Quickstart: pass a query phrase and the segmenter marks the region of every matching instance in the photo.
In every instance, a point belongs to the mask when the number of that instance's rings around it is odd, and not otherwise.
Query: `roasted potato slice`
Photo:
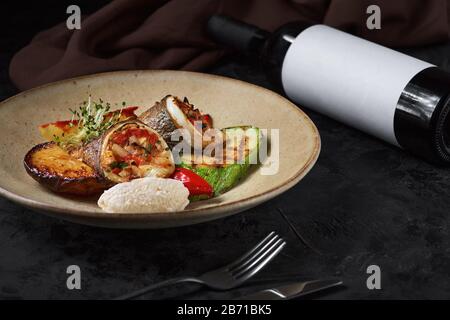
[[[27,153],[24,159],[24,165],[26,170],[31,177],[43,185],[56,192],[78,195],[87,195],[96,194],[108,187],[101,180],[95,170],[83,162],[73,157],[53,142],[47,142],[35,146]]]
[[[57,140],[60,141],[64,141],[77,134],[79,130],[77,126],[77,121],[59,121],[57,122],[44,124],[39,126],[39,131],[42,137],[48,141],[53,141]]]

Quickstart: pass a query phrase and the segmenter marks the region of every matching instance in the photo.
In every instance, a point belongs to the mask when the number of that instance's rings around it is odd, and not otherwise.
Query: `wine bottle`
[[[258,57],[262,63],[264,70],[270,79],[281,85],[284,92],[289,98],[300,105],[321,113],[393,144],[435,163],[446,165],[450,164],[450,74],[431,64],[327,26],[302,23],[288,23],[272,33],[222,15],[215,15],[209,19],[207,29],[212,38],[221,44]]]

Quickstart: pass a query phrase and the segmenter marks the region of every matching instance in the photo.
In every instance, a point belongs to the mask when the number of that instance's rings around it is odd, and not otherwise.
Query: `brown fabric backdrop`
[[[448,0],[307,0],[115,0],[90,16],[82,18],[81,30],[67,30],[65,22],[36,35],[30,44],[17,53],[13,58],[10,65],[10,78],[19,89],[26,89],[49,82],[81,75],[107,71],[130,69],[167,69],[200,70],[213,64],[223,55],[223,51],[218,48],[208,39],[204,27],[208,17],[215,13],[224,13],[271,31],[284,23],[296,20],[302,20],[327,24],[379,43],[393,47],[425,45],[448,40],[449,29],[448,12],[449,8]],[[382,29],[370,31],[366,27],[366,7],[374,3],[381,7]]]

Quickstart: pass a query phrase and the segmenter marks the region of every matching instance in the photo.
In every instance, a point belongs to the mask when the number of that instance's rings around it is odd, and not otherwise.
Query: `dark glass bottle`
[[[300,105],[326,115],[407,150],[414,154],[439,164],[450,164],[450,74],[428,63],[324,25],[314,25],[298,22],[289,23],[271,33],[225,16],[217,15],[210,18],[208,25],[208,33],[219,43],[256,57],[260,60],[265,72],[271,80],[280,85],[289,98]]]

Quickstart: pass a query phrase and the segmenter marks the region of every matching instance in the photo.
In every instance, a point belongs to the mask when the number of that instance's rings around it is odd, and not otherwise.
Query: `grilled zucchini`
[[[224,144],[224,157],[219,165],[214,158],[203,157],[204,163],[194,163],[192,157],[183,157],[180,166],[191,170],[207,181],[213,188],[215,197],[225,193],[236,185],[242,178],[246,176],[252,164],[257,164],[259,147],[261,136],[259,128],[250,126],[240,126],[222,129]]]

